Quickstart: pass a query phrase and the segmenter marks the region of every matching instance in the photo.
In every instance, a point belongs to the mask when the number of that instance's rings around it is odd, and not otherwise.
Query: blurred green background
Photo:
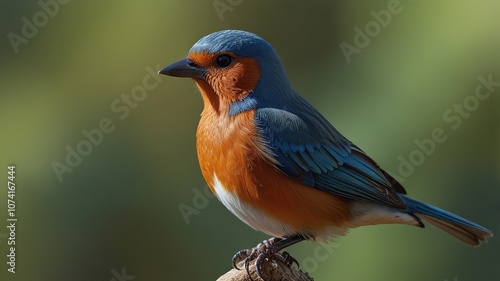
[[[473,97],[481,76],[500,82],[500,1],[400,1],[398,10],[384,26],[375,23],[373,14],[398,4],[391,1],[197,1],[49,1],[46,12],[37,1],[2,1],[0,12],[0,130],[0,280],[213,280],[230,269],[230,260],[235,251],[253,246],[268,237],[245,226],[216,200],[203,195],[205,184],[198,167],[195,149],[195,133],[202,102],[192,81],[159,76],[150,73],[186,56],[190,47],[202,36],[221,29],[241,29],[254,32],[270,42],[280,54],[294,87],[325,115],[341,132],[361,147],[383,167],[400,178],[412,196],[469,218],[500,233],[500,85],[484,101]],[[500,280],[500,244],[497,236],[481,248],[470,248],[429,225],[425,230],[406,226],[378,226],[355,229],[327,250],[316,243],[303,243],[288,249],[316,280]],[[7,272],[7,164],[17,165],[16,275]],[[429,138],[435,128],[441,128],[447,136],[428,156],[420,152],[415,142]],[[356,27],[370,32],[370,40],[347,59],[339,46],[342,42],[355,46]],[[73,155],[71,172],[63,172],[59,181],[53,166],[55,162],[66,165],[67,147],[89,154],[79,161]],[[415,164],[411,173],[400,173],[401,158],[408,160],[411,154]],[[107,122],[115,130],[98,137],[99,122]],[[95,144],[90,147],[83,130],[94,132]],[[187,217],[182,215],[179,208],[193,212]],[[463,113],[456,109],[466,101]]]

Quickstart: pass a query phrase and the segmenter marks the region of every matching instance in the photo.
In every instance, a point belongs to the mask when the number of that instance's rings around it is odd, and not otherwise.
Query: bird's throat
[[[215,93],[214,89],[211,87],[209,83],[204,80],[198,79],[194,79],[201,93],[203,99],[204,105],[204,112],[208,110],[209,111],[211,110],[218,114],[220,113],[221,109],[219,96]]]

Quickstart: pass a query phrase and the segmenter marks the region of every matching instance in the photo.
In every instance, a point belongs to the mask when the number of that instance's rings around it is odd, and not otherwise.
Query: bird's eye
[[[225,55],[221,55],[216,58],[216,64],[220,67],[226,67],[231,63],[232,59],[232,57],[224,54]]]

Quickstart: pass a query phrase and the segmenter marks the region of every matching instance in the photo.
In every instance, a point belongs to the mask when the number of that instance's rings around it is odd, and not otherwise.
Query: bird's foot
[[[284,248],[283,245],[287,245],[289,243],[282,243],[290,238],[271,238],[266,240],[259,244],[255,247],[251,249],[247,249],[241,250],[234,255],[232,259],[232,264],[233,268],[240,270],[238,264],[243,262],[248,275],[250,276],[249,265],[252,260],[255,260],[255,269],[258,276],[264,280],[261,270],[263,263],[267,262],[271,262],[280,261],[290,268],[294,263],[299,266],[297,260],[291,256],[287,251],[279,252]]]

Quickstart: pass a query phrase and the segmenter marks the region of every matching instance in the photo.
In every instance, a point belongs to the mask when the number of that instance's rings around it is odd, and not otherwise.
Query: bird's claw
[[[234,269],[240,270],[239,263],[243,262],[248,275],[251,276],[249,269],[250,261],[255,260],[255,269],[257,274],[261,279],[265,280],[261,271],[262,266],[264,262],[269,261],[275,261],[277,260],[285,264],[286,266],[291,267],[294,263],[299,265],[296,259],[291,256],[288,252],[278,252],[282,249],[278,247],[274,247],[275,243],[282,240],[282,238],[272,238],[262,242],[255,247],[251,249],[246,249],[238,251],[232,258],[232,265]]]
[[[232,267],[238,270],[240,270],[240,268],[238,266],[239,263],[243,261],[246,261],[252,255],[252,251],[255,249],[244,249],[239,251],[233,256],[232,261]]]
[[[289,252],[284,251],[280,253],[276,253],[275,256],[279,257],[284,264],[289,267],[290,267],[295,263],[299,269],[300,266],[297,260],[288,253]]]

